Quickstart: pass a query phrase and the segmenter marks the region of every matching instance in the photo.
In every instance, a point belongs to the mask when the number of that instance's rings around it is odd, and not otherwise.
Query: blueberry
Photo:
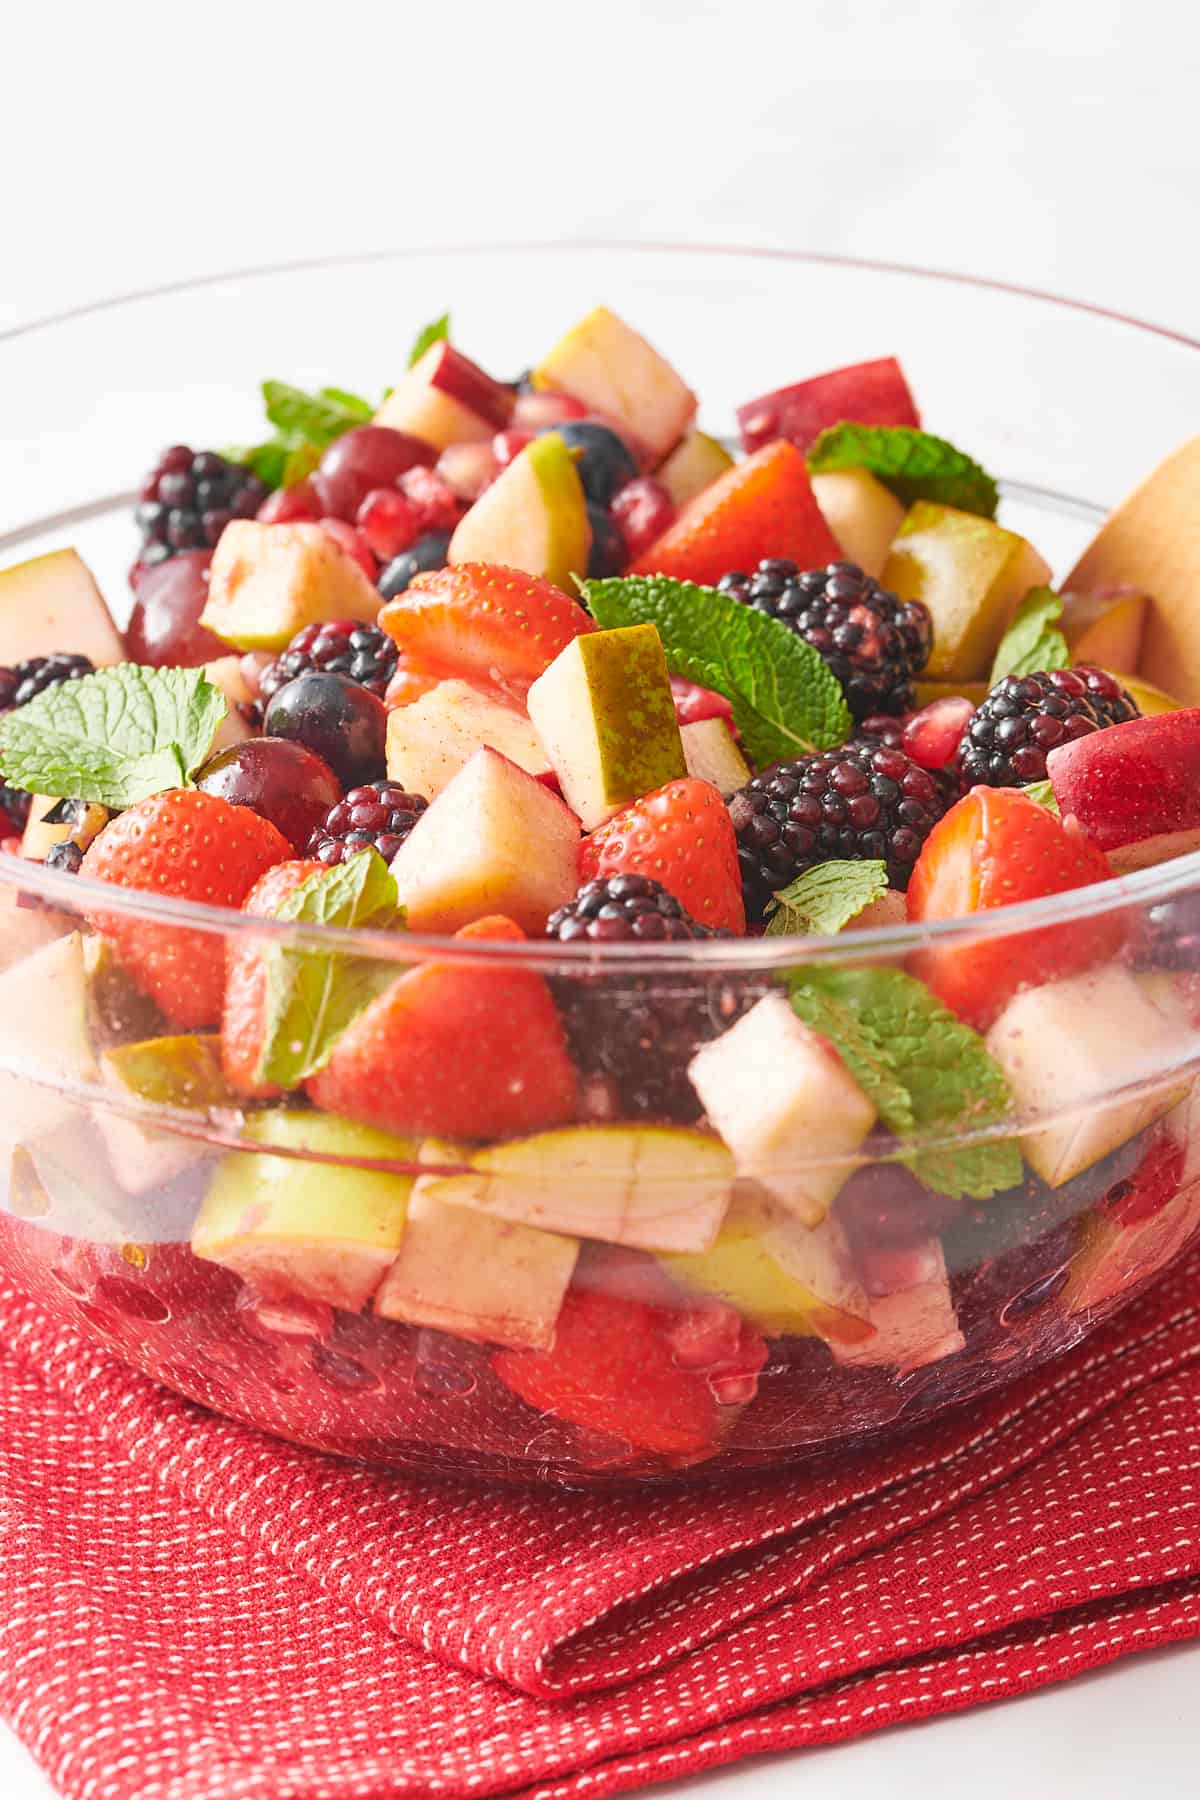
[[[380,592],[384,599],[391,599],[405,590],[417,574],[438,570],[445,566],[449,544],[449,533],[429,532],[418,538],[408,550],[395,557],[384,570],[378,582]]]
[[[264,735],[298,742],[324,760],[346,788],[368,783],[384,775],[387,711],[381,699],[349,678],[331,672],[309,671],[286,683],[270,698],[263,721]]]
[[[607,426],[587,419],[567,421],[548,428],[557,432],[569,448],[580,453],[576,465],[586,499],[595,506],[607,507],[617,491],[635,478],[638,472],[634,458],[621,438]]]
[[[586,572],[590,579],[601,579],[620,574],[626,562],[626,550],[622,535],[612,516],[596,505],[589,504],[586,509],[591,531],[591,543]]]

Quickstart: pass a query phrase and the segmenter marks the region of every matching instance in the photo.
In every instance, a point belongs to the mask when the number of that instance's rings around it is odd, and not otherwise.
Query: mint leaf
[[[785,889],[774,895],[775,906],[765,931],[767,936],[824,934],[834,935],[888,889],[887,866],[881,861],[860,861],[846,860],[822,863],[806,871]]]
[[[831,1038],[875,1104],[885,1125],[900,1138],[921,1135],[967,1133],[1005,1120],[1012,1104],[1007,1081],[978,1034],[941,1005],[919,980],[895,968],[824,969],[814,966],[795,970],[788,976],[791,1002],[800,1017]],[[919,1178],[936,1191],[957,1198],[985,1199],[995,1192],[1017,1185],[1022,1177],[1022,1160],[1016,1139],[1007,1137],[980,1143],[912,1150],[903,1155]],[[861,1038],[855,1038],[847,1051],[838,1037],[837,1018],[830,1001],[849,1010],[859,1033],[884,1056],[887,1069],[906,1094],[912,1121],[906,1124],[888,1089],[867,1086],[855,1064],[862,1059]]]
[[[323,1067],[345,1027],[401,973],[395,964],[364,957],[271,945],[264,952],[266,988],[264,1037],[256,1074],[258,1080],[288,1089],[294,1087]],[[352,855],[346,862],[316,873],[285,897],[274,917],[314,925],[386,928],[396,923],[399,896],[394,878],[378,852],[369,848]]]
[[[655,576],[584,581],[578,584],[587,606],[603,629],[650,622],[658,628],[669,671],[728,697],[746,752],[760,766],[841,744],[851,732],[851,718],[840,684],[815,650],[779,621],[711,588]]]
[[[261,384],[267,419],[286,437],[324,448],[350,428],[370,423],[374,410],[367,400],[337,388],[327,387],[312,393],[275,380],[266,380]]]
[[[975,461],[946,440],[926,432],[906,426],[874,426],[846,422],[824,430],[806,454],[811,473],[822,473],[864,467],[908,506],[922,499],[992,519],[998,506],[998,484]]]
[[[450,331],[451,314],[447,311],[423,327],[418,333],[409,352],[407,366],[410,370],[430,348],[437,342],[447,339]]]
[[[1063,599],[1048,588],[1039,587],[1030,590],[1018,607],[997,649],[989,680],[990,687],[1007,675],[1021,676],[1068,667],[1070,663],[1070,654],[1065,637],[1056,625],[1063,612]]]
[[[871,1100],[886,1128],[898,1135],[912,1133],[915,1122],[910,1095],[895,1071],[887,1048],[871,1021],[834,993],[803,979],[803,971],[791,979],[790,1000],[796,1014],[813,1030],[832,1041],[855,1080]]]
[[[0,773],[10,786],[38,793],[94,801],[117,811],[167,789],[182,786],[204,759],[226,711],[226,700],[201,669],[153,668],[124,663],[51,688],[0,720]]]
[[[1048,779],[1026,785],[1020,790],[1037,803],[1055,814],[1060,816],[1060,809],[1051,783]]]

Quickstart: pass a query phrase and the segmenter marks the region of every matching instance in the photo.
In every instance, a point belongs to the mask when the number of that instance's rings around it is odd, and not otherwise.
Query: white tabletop
[[[1200,39],[1195,10],[1161,0],[1012,0],[991,9],[950,0],[731,6],[719,0],[655,7],[633,0],[577,8],[558,0],[421,0],[291,1],[285,9],[218,0],[181,11],[162,0],[23,7],[6,23],[0,178],[4,204],[0,328],[110,294],[212,271],[370,246],[548,237],[610,236],[804,246],[956,268],[1087,298],[1187,330],[1200,326],[1194,78]],[[1152,1790],[1168,1798],[1196,1792],[1194,1704],[1200,1645],[1130,1661],[1062,1689],[841,1747],[755,1763],[690,1784],[732,1800],[766,1800],[802,1779],[812,1800],[919,1800],[954,1781],[980,1800],[1021,1792],[1080,1800]],[[50,1792],[21,1747],[0,1729],[0,1793],[23,1800]]]

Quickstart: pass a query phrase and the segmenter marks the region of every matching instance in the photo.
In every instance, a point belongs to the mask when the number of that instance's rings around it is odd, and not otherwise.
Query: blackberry
[[[282,653],[263,670],[259,678],[259,720],[276,691],[298,676],[313,671],[341,674],[382,699],[397,663],[398,651],[395,642],[379,627],[350,620],[313,624],[296,634]]]
[[[978,785],[1016,788],[1046,778],[1046,756],[1051,749],[1100,729],[1140,717],[1140,709],[1115,678],[1099,668],[1081,667],[1005,677],[994,686],[970,719],[959,749],[958,768],[964,788]]]
[[[6,712],[26,704],[47,689],[94,672],[94,665],[87,656],[57,652],[50,655],[26,659],[13,667],[0,666],[0,712]]]
[[[357,851],[367,847],[375,848],[389,864],[428,805],[425,797],[409,794],[395,783],[385,779],[351,789],[330,811],[322,824],[314,828],[307,849],[308,856],[329,866],[341,863]]]
[[[718,582],[719,589],[787,625],[816,649],[841,684],[854,717],[858,722],[875,713],[895,715],[911,710],[915,701],[913,679],[925,666],[933,644],[932,622],[927,608],[919,601],[901,601],[850,562],[833,562],[824,567],[802,571],[793,561],[765,558],[752,575],[730,572]]]
[[[143,538],[138,560],[150,566],[186,549],[214,548],[225,526],[233,519],[253,517],[269,492],[263,482],[251,472],[210,450],[194,452],[186,445],[174,445],[163,453],[143,484],[135,517]]]
[[[700,1117],[702,1107],[687,1077],[687,1065],[698,1048],[725,1029],[750,1001],[736,993],[727,977],[682,973],[654,977],[587,966],[550,979],[572,1053],[588,1088],[591,1113],[612,1117],[654,1117],[686,1124]],[[730,934],[698,924],[659,882],[633,873],[590,882],[547,920],[546,935],[563,943],[676,943],[725,937]]]
[[[857,727],[854,742],[872,741],[891,749],[904,750],[905,727],[902,720],[894,716],[872,715],[863,720]],[[953,759],[947,767],[928,771],[939,791],[946,811],[960,798],[964,791],[956,763]]]
[[[729,799],[729,809],[738,842],[738,853],[748,917],[761,922],[772,895],[815,864],[838,859],[884,860],[892,887],[904,889],[927,835],[946,809],[946,798],[935,779],[900,750],[869,740],[858,740],[837,749],[778,764],[755,777]]]

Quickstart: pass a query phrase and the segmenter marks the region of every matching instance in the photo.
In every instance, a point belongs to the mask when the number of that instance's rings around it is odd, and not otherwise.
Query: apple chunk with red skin
[[[432,346],[396,385],[375,416],[374,423],[417,437],[441,450],[457,443],[482,441],[507,427],[511,418],[516,396],[443,339]]]
[[[874,425],[920,427],[920,415],[898,360],[889,357],[843,367],[757,397],[736,409],[744,448],[749,453],[782,436],[806,451],[824,429],[845,421]]]
[[[1063,817],[1074,815],[1085,834],[1103,851],[1130,866],[1146,865],[1200,847],[1200,708],[1137,719],[1093,733],[1052,750],[1047,757],[1047,774]]]

